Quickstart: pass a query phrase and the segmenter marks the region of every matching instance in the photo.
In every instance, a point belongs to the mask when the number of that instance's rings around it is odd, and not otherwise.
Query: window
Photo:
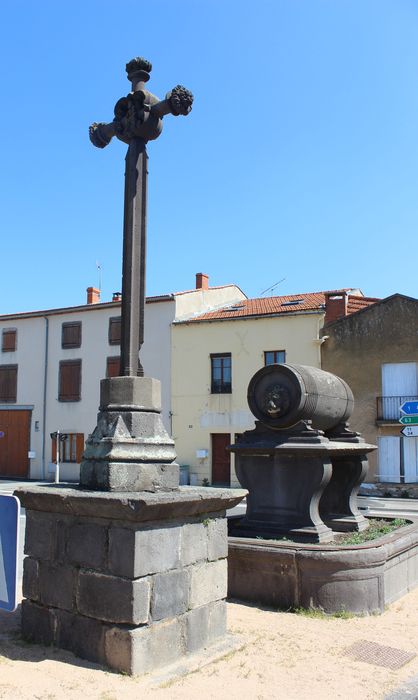
[[[81,346],[81,322],[69,322],[62,324],[62,348],[77,348]]]
[[[79,401],[81,398],[81,360],[69,360],[59,362],[59,390],[58,397],[59,401]]]
[[[4,329],[2,333],[2,352],[12,352],[16,350],[17,330],[15,329]]]
[[[18,365],[2,365],[0,368],[0,402],[7,403],[16,403],[17,399],[17,377]]]
[[[108,378],[115,377],[119,376],[120,372],[120,356],[107,357],[106,376]]]
[[[121,339],[121,317],[114,317],[109,319],[109,333],[108,331],[109,344],[114,345],[120,345]]]
[[[406,363],[386,363],[382,365],[382,396],[378,402],[378,419],[398,421],[400,416],[400,407],[405,401],[418,399],[418,364],[413,362]]]
[[[226,353],[222,354],[211,354],[211,393],[231,393],[232,389],[231,382],[231,371],[232,367],[231,360],[231,353]]]
[[[276,350],[272,351],[264,351],[264,364],[267,365],[285,363],[286,361],[286,354],[285,350]]]
[[[59,462],[65,462],[80,463],[82,459],[82,455],[84,450],[84,434],[78,433],[60,433],[59,450]],[[55,436],[52,440],[52,462],[56,463],[56,439]]]

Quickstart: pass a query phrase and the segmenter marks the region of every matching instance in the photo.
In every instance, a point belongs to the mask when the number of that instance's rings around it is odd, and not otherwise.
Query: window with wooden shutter
[[[106,372],[106,378],[117,377],[120,375],[120,356],[107,357]]]
[[[4,329],[2,332],[2,352],[12,352],[16,350],[17,333],[17,329]]]
[[[62,348],[76,348],[81,347],[81,322],[68,322],[62,324]]]
[[[81,398],[81,360],[69,360],[59,362],[59,390],[58,397],[59,401],[79,401]]]
[[[17,399],[17,379],[18,365],[0,365],[0,402],[7,403],[16,403]]]
[[[114,345],[120,345],[121,339],[121,317],[113,317],[109,319],[109,331],[108,336],[109,340],[109,344]]]
[[[60,463],[66,462],[75,463],[81,463],[84,449],[84,434],[80,433],[61,433],[60,436],[61,437],[59,445],[59,459]],[[56,463],[56,438],[54,437],[51,442],[52,456],[51,462]]]

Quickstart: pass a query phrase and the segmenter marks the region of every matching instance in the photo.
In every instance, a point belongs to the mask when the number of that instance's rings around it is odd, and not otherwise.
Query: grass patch
[[[301,616],[317,619],[328,619],[332,618],[343,619],[351,619],[357,616],[354,613],[344,610],[337,611],[333,613],[327,613],[320,609],[312,608],[293,608],[289,611]]]
[[[361,532],[334,533],[335,538],[331,541],[323,544],[335,546],[341,546],[362,544],[379,538],[411,523],[403,518],[396,518],[392,519],[386,518],[367,518],[369,525],[368,529]],[[263,536],[261,535],[254,538],[258,540],[294,543],[304,543],[303,538],[293,537],[291,535],[278,537],[270,536]],[[314,544],[314,546],[322,547],[322,544]],[[312,545],[311,541],[309,544]]]
[[[338,537],[336,544],[344,545],[359,544],[365,543],[391,533],[396,530],[407,525],[408,521],[402,518],[396,518],[392,520],[373,518],[369,518],[369,527],[367,530],[360,532],[351,532]]]

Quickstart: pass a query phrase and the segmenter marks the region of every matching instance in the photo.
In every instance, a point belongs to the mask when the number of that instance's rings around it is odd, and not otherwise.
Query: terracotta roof
[[[347,316],[369,306],[381,300],[378,298],[367,297],[353,296],[350,295],[348,299],[347,312]]]
[[[325,312],[325,295],[329,292],[315,292],[272,297],[249,299],[243,300],[218,309],[200,314],[192,318],[178,323],[187,323],[226,320],[253,317],[287,314],[288,313]],[[348,308],[349,315],[379,300],[373,298],[349,295]],[[337,290],[340,292],[349,290]]]

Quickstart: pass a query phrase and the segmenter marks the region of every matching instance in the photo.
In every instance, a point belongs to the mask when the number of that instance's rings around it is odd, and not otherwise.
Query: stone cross
[[[152,68],[151,62],[138,57],[131,60],[126,66],[127,75],[132,84],[132,91],[125,97],[120,98],[114,108],[114,120],[110,123],[93,123],[89,128],[90,140],[96,147],[103,148],[108,145],[114,135],[129,146],[126,157],[125,181],[123,247],[121,344],[121,357],[120,376],[143,376],[144,372],[138,355],[144,339],[145,267],[146,237],[147,158],[146,143],[157,138],[161,133],[163,125],[162,120],[166,114],[187,115],[192,110],[193,94],[181,85],[174,87],[163,101],[144,88],[149,79]]]

